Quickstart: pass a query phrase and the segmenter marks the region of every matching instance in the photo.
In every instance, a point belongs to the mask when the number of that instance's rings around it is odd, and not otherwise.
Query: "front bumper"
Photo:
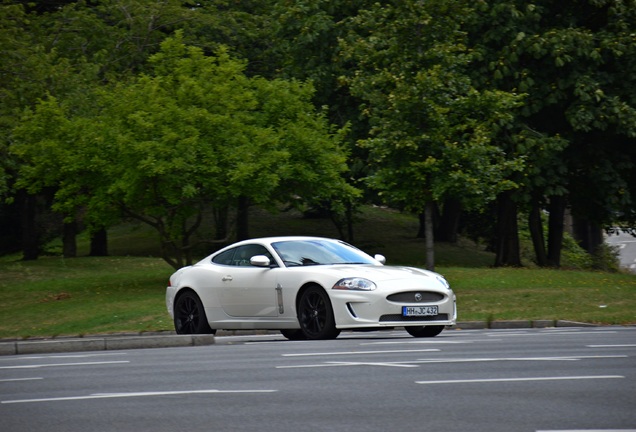
[[[451,289],[442,291],[421,290],[417,292],[434,292],[442,299],[436,300],[427,300],[419,302],[402,299],[393,302],[387,299],[393,293],[381,292],[346,292],[332,293],[332,302],[337,329],[358,329],[367,328],[421,326],[440,325],[446,326],[455,324],[457,319],[456,296]],[[402,306],[438,306],[438,314],[432,316],[414,317],[402,316]]]

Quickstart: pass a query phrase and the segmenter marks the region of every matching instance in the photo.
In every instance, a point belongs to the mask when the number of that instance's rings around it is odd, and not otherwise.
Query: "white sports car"
[[[218,329],[278,329],[287,339],[335,339],[342,329],[359,330],[398,327],[404,327],[414,337],[432,337],[438,335],[445,327],[456,323],[456,302],[454,294],[446,280],[439,274],[418,268],[384,266],[385,258],[379,254],[373,257],[342,241],[315,237],[272,237],[243,241],[224,248],[193,265],[178,270],[170,278],[166,293],[167,309],[173,318],[176,331],[180,334],[214,333]]]

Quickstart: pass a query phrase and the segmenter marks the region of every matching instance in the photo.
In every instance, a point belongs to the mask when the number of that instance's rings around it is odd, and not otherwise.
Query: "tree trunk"
[[[249,228],[248,224],[249,220],[249,198],[243,196],[238,197],[237,220],[237,240],[244,240],[249,238]]]
[[[597,224],[585,218],[575,217],[573,219],[574,237],[582,248],[592,255],[596,253],[599,247],[604,242],[602,228]]]
[[[74,219],[72,222],[64,223],[63,226],[63,256],[66,258],[75,258],[77,255],[77,244],[76,239],[78,227],[77,223]]]
[[[40,252],[39,237],[39,232],[36,219],[37,215],[37,196],[29,194],[24,191],[20,191],[17,196],[20,203],[20,211],[21,217],[20,221],[21,239],[21,245],[23,256],[23,260],[36,260],[39,256]]]
[[[495,244],[496,252],[495,267],[510,266],[521,266],[518,231],[517,214],[517,205],[512,199],[512,195],[510,191],[500,194],[497,200],[497,224]]]
[[[528,224],[534,248],[537,266],[546,267],[548,264],[541,214],[541,209],[538,203],[534,201],[529,216]]]
[[[562,196],[551,196],[548,208],[549,213],[548,226],[548,251],[547,256],[548,266],[558,268],[560,265],[564,228],[564,217],[566,205],[566,199]]]
[[[434,203],[429,201],[426,204],[424,212],[425,228],[425,235],[426,257],[426,268],[431,271],[434,271],[435,267],[434,241],[433,218]]]
[[[90,239],[90,249],[89,256],[108,256],[108,251],[107,230],[104,228],[102,228],[97,231],[93,232]]]
[[[213,214],[215,225],[215,240],[219,240],[227,238],[228,234],[228,215],[229,211],[228,206],[224,205],[221,207],[215,207],[213,210]]]
[[[457,234],[458,230],[462,206],[460,201],[456,199],[448,199],[444,201],[441,214],[435,228],[435,239],[439,242],[456,243],[458,238]]]

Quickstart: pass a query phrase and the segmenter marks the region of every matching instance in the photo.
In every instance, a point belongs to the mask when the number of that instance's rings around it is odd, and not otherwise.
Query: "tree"
[[[176,29],[182,29],[185,40],[203,47],[210,53],[221,43],[234,43],[237,51],[244,53],[251,52],[243,48],[267,43],[262,34],[256,34],[256,29],[266,29],[260,23],[261,17],[248,13],[253,6],[265,7],[267,2],[257,1],[230,7],[219,2],[213,4],[174,0],[158,2],[149,0],[103,0],[96,2],[82,0],[76,1],[16,2],[6,0],[0,6],[0,39],[3,64],[0,68],[1,85],[0,128],[1,141],[0,195],[11,203],[0,208],[3,213],[21,208],[35,210],[21,213],[24,227],[42,227],[35,220],[39,211],[49,211],[45,206],[35,206],[32,201],[49,202],[30,194],[17,191],[13,188],[21,163],[9,149],[13,142],[13,131],[25,109],[33,109],[39,99],[46,95],[53,96],[64,109],[67,116],[87,116],[94,108],[91,97],[99,87],[127,79],[128,75],[148,70],[147,58],[159,49],[159,43]],[[23,245],[28,246],[25,256],[37,257],[41,235],[36,231],[23,229]],[[66,214],[65,242],[75,242],[70,227],[83,226],[83,222],[74,223],[70,215]],[[91,253],[104,253],[107,249],[104,235],[94,236],[104,244],[91,246]],[[105,233],[105,226],[99,227],[93,226],[94,234]],[[64,250],[73,251],[70,243]],[[26,216],[32,217],[31,222],[24,220]],[[84,214],[75,212],[77,218]],[[54,193],[49,186],[47,192]],[[103,221],[110,220],[104,215]]]
[[[515,184],[506,178],[521,167],[521,158],[509,157],[492,141],[509,126],[519,99],[512,94],[496,91],[479,92],[474,89],[466,72],[472,58],[464,46],[465,36],[461,28],[462,18],[471,11],[460,1],[389,1],[360,12],[351,22],[351,31],[342,45],[345,56],[358,67],[347,78],[353,94],[365,100],[363,111],[369,118],[371,126],[370,137],[360,143],[369,150],[374,169],[368,180],[369,184],[380,192],[386,201],[412,212],[427,214],[427,224],[431,225],[433,204],[449,197],[460,198],[465,206],[478,207],[494,199],[498,192],[514,188]],[[427,268],[434,267],[432,229],[427,234]]]
[[[618,218],[634,221],[634,175],[636,124],[634,86],[636,9],[634,1],[595,0],[554,2],[542,0],[532,2],[502,1],[476,3],[479,13],[467,28],[471,38],[470,46],[479,54],[473,68],[473,78],[480,88],[527,92],[523,109],[516,121],[520,130],[527,131],[523,145],[531,145],[538,150],[535,157],[529,152],[530,162],[520,194],[514,198],[529,211],[538,264],[559,266],[564,212],[568,206],[576,219],[586,219],[587,232],[590,222],[598,227],[611,225]],[[537,218],[543,208],[550,210],[547,253]],[[510,139],[501,145],[512,152],[520,142]],[[596,244],[602,236],[596,235]]]
[[[199,240],[196,236],[206,209],[228,207],[242,199],[261,204],[287,199],[293,193],[305,201],[327,200],[357,193],[343,182],[341,173],[346,170],[346,155],[340,146],[341,134],[331,130],[324,115],[316,113],[311,103],[312,87],[303,83],[245,77],[244,63],[233,59],[222,49],[214,56],[205,56],[201,49],[186,46],[178,35],[163,42],[160,52],[151,57],[152,73],[98,92],[96,105],[101,108],[90,116],[69,116],[68,108],[53,99],[42,102],[34,112],[25,117],[21,143],[13,150],[27,161],[21,172],[23,180],[35,188],[37,178],[48,178],[57,185],[56,208],[69,212],[81,205],[85,207],[88,221],[98,221],[116,209],[155,228],[161,240],[163,258],[176,268],[191,263],[193,248]],[[59,125],[44,137],[38,124]],[[51,164],[57,168],[51,178],[42,174],[50,171]],[[53,149],[45,156],[47,148]]]

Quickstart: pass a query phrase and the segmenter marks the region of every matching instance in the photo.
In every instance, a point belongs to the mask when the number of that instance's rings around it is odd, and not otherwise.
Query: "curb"
[[[46,339],[0,341],[0,356],[7,355],[16,355],[71,352],[88,351],[102,351],[132,349],[179,347],[196,346],[206,346],[215,344],[215,335],[177,335],[172,332],[159,332],[155,333],[144,333],[78,337],[65,337]],[[447,328],[455,330],[490,329],[516,329],[566,327],[598,327],[594,324],[560,320],[516,320],[514,321],[475,321],[459,322],[455,325]],[[268,334],[277,334],[280,332],[243,330],[225,331],[219,330],[217,336]]]
[[[88,351],[101,351],[130,349],[159,348],[211,345],[215,343],[214,335],[171,335],[123,336],[114,336],[75,338],[67,338],[0,342],[0,355],[34,354]]]

